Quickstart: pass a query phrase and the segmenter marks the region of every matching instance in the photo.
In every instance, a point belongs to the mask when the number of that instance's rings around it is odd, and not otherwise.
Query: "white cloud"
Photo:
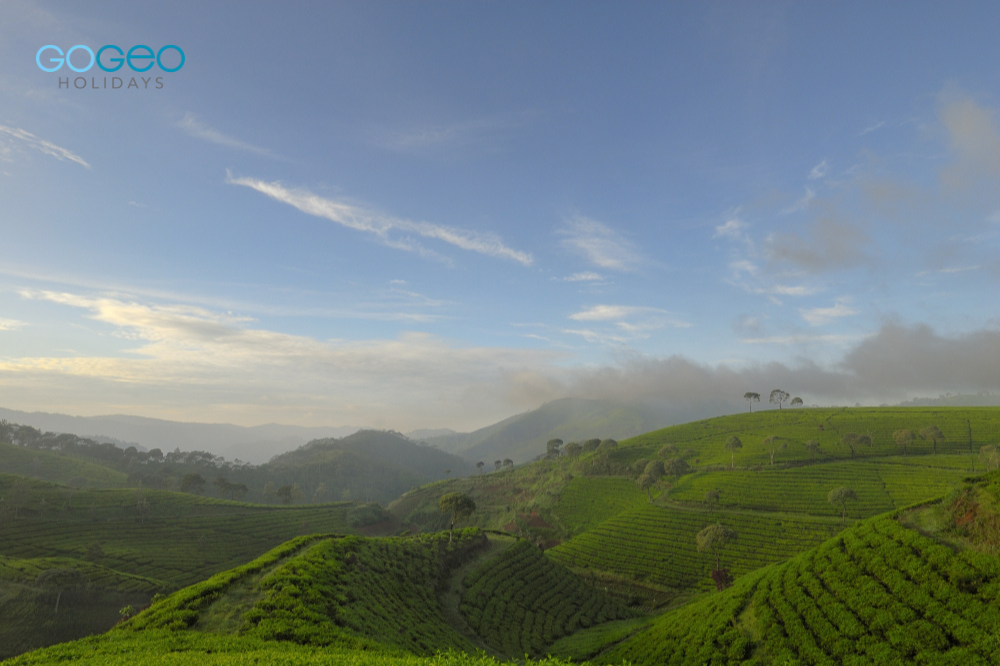
[[[606,278],[600,274],[595,272],[579,272],[563,278],[553,278],[553,280],[568,282],[602,281]]]
[[[89,169],[91,166],[80,156],[66,149],[44,140],[22,129],[0,125],[0,135],[7,135],[18,143],[13,143],[8,139],[5,145],[0,144],[0,154],[7,154],[16,145],[27,147],[62,161],[71,161]]]
[[[147,399],[144,411],[162,416],[172,403],[192,421],[197,414],[216,419],[229,408],[240,412],[240,421],[255,423],[271,418],[269,410],[286,420],[309,410],[312,421],[399,426],[436,421],[477,427],[530,406],[506,394],[506,376],[555,366],[566,354],[549,350],[462,345],[424,333],[406,332],[393,339],[327,340],[264,329],[251,318],[187,304],[145,302],[123,295],[90,295],[49,291],[23,291],[21,296],[65,306],[109,327],[118,350],[96,356],[71,354],[0,359],[0,398],[16,397],[21,405],[29,388],[53,409],[58,395],[73,391],[75,401],[94,399],[93,409],[106,410],[115,405],[132,405],[130,411]]]
[[[583,311],[570,315],[569,318],[578,321],[604,321],[622,319],[638,314],[661,313],[666,313],[666,311],[651,307],[629,306],[597,305]]]
[[[20,321],[11,319],[0,319],[0,331],[7,331],[16,330],[21,328],[25,326],[25,322]]]
[[[819,326],[828,323],[833,320],[858,314],[860,311],[850,306],[852,299],[849,297],[840,297],[835,300],[835,306],[824,308],[819,307],[808,309],[799,309],[800,314],[811,326]]]
[[[809,207],[810,202],[815,198],[816,194],[813,190],[807,187],[805,189],[805,193],[802,198],[798,200],[791,205],[781,211],[782,216],[805,210]]]
[[[748,225],[737,217],[732,217],[724,223],[715,227],[715,232],[712,238],[724,237],[734,239],[739,239],[743,237],[743,231]]]
[[[866,128],[859,133],[859,136],[863,136],[867,134],[876,131],[886,125],[885,121],[880,121]]]
[[[819,343],[845,344],[859,340],[863,336],[851,335],[838,335],[834,334],[822,335],[811,335],[802,334],[798,335],[772,336],[753,338],[744,338],[740,341],[747,344],[768,344],[789,345],[793,344],[797,345],[821,342]]]
[[[500,258],[513,260],[527,266],[534,262],[531,254],[509,248],[493,233],[469,231],[423,222],[416,222],[383,214],[350,203],[325,198],[304,189],[289,189],[276,182],[271,182],[245,177],[235,178],[227,173],[226,183],[248,187],[308,214],[327,219],[348,228],[372,234],[387,246],[432,256],[436,255],[411,239],[397,237],[398,233],[408,233],[450,244],[458,248]]]
[[[216,144],[272,158],[285,159],[279,155],[277,155],[268,149],[257,146],[229,136],[217,130],[198,120],[190,111],[176,125],[190,135]]]
[[[567,222],[566,227],[558,232],[566,237],[562,241],[563,246],[583,256],[591,262],[600,267],[613,270],[624,271],[634,270],[643,261],[630,242],[621,237],[616,231],[597,221],[581,216],[576,216]]]
[[[809,179],[813,180],[823,178],[827,173],[829,169],[829,166],[826,160],[824,159],[811,170],[808,176]]]

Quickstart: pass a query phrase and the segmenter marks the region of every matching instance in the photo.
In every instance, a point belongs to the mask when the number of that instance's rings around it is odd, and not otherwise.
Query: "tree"
[[[494,461],[495,469],[495,471],[499,471],[503,465],[503,461],[502,461],[498,459]]]
[[[643,468],[643,473],[650,475],[656,480],[657,480],[665,474],[664,462],[659,460],[653,460],[646,463]]]
[[[579,456],[582,451],[582,447],[581,444],[575,442],[571,442],[566,444],[564,450],[565,455],[572,458]]]
[[[650,474],[644,473],[637,478],[636,483],[639,489],[647,492],[649,502],[651,503],[653,500],[651,493],[651,488],[656,482],[656,478]]]
[[[753,402],[760,402],[760,394],[755,392],[746,392],[743,397],[749,404],[750,409],[750,413],[752,413],[752,408]]]
[[[502,463],[504,468],[511,468],[515,465],[514,464],[513,460],[507,458]]]
[[[933,447],[933,453],[937,454],[936,446],[938,441],[946,439],[944,435],[936,425],[930,425],[920,430],[920,437],[925,440],[931,440]]]
[[[439,501],[439,506],[442,513],[452,513],[449,525],[449,542],[452,542],[454,524],[459,520],[469,517],[476,509],[476,504],[467,494],[458,492],[451,492],[442,496]]]
[[[842,507],[842,525],[846,525],[846,503],[848,500],[855,501],[858,499],[856,494],[853,490],[846,487],[841,487],[830,491],[828,495],[828,502],[832,504],[840,504]]]
[[[705,492],[705,499],[706,503],[717,504],[720,500],[721,495],[721,491],[717,489],[713,489]]]
[[[265,502],[269,503],[275,498],[276,494],[276,490],[274,482],[269,479],[265,484],[262,492]]]
[[[782,403],[786,401],[791,395],[780,389],[775,389],[770,392],[769,398],[769,403],[778,405],[780,411]]]
[[[770,456],[770,463],[772,467],[774,464],[774,458],[777,451],[787,449],[787,443],[778,443],[778,437],[774,435],[764,438],[764,445]]]
[[[980,448],[980,456],[986,468],[986,471],[989,472],[990,468],[1000,469],[1000,447],[994,444],[995,445],[986,445]]]
[[[36,580],[36,585],[44,590],[57,591],[54,613],[57,613],[62,592],[71,589],[79,589],[87,585],[88,581],[85,575],[76,569],[68,567],[64,567],[47,570],[41,573]]]
[[[181,492],[191,493],[200,495],[204,490],[206,483],[205,479],[198,473],[188,473],[182,479],[180,487]]]
[[[716,556],[716,569],[721,570],[721,553],[728,545],[737,540],[738,535],[735,531],[720,524],[715,524],[707,527],[700,531],[696,537],[697,551],[702,552],[714,553]]]
[[[816,440],[809,440],[805,443],[805,447],[809,450],[811,455],[811,459],[815,459],[815,454],[819,451],[820,447],[820,443]]]
[[[278,488],[275,495],[278,497],[282,504],[291,504],[293,500],[293,485],[285,485]]]
[[[560,448],[563,444],[563,440],[557,438],[553,438],[548,441],[546,445],[546,458],[551,459],[558,458],[560,455]]]
[[[690,471],[690,467],[684,459],[680,458],[671,458],[663,462],[664,475],[671,478],[678,478],[685,475]]]
[[[731,452],[731,468],[734,469],[735,465],[734,459],[735,451],[742,448],[742,441],[735,435],[731,435],[725,444],[725,450]]]
[[[675,456],[678,454],[678,450],[676,446],[671,444],[667,444],[660,449],[658,453],[658,457],[666,459],[667,458]]]
[[[607,450],[619,447],[618,446],[618,442],[613,439],[609,438],[601,441],[599,447],[602,450]]]
[[[482,471],[485,465],[484,461],[479,461],[476,463],[476,467],[480,474],[482,474]]]
[[[892,436],[895,443],[903,449],[903,455],[906,455],[907,447],[913,443],[914,435],[912,431],[907,429],[902,429],[893,432]]]
[[[852,459],[854,457],[857,449],[861,442],[861,436],[856,433],[850,432],[843,435],[840,441],[841,445],[847,446],[850,450]]]
[[[312,503],[317,503],[321,502],[327,491],[325,483],[321,482],[316,486],[312,499]]]
[[[597,450],[600,445],[601,440],[594,438],[586,440],[583,444],[582,448],[584,452],[588,452]]]
[[[790,402],[790,406],[794,407],[803,405],[803,400],[799,397],[794,397]]]

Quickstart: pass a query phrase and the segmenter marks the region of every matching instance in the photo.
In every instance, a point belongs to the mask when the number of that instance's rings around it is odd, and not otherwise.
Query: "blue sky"
[[[1000,390],[997,289],[1000,218],[1000,49],[996,35],[1000,11],[994,3],[508,3],[0,2],[0,404],[10,408],[86,414],[128,413],[196,421],[473,428],[565,395],[733,400],[780,386],[814,404],[878,403],[949,391]],[[131,77],[131,71],[42,72],[34,57],[47,44],[184,49],[185,66],[142,89],[60,89],[59,77]]]

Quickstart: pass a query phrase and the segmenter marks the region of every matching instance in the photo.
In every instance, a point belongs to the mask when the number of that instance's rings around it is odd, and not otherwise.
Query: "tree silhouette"
[[[783,402],[785,402],[790,396],[788,393],[780,389],[775,389],[770,392],[769,398],[769,403],[778,405],[780,410]]]
[[[749,404],[750,409],[750,413],[752,413],[752,408],[753,402],[760,402],[760,394],[755,392],[746,392],[743,397]]]
[[[639,489],[647,492],[649,502],[651,503],[653,499],[650,488],[656,483],[656,479],[652,474],[643,473],[637,478],[636,483]]]
[[[903,429],[893,432],[892,436],[895,443],[903,449],[903,455],[906,455],[907,447],[913,442],[914,438],[913,432],[907,429]]]
[[[476,467],[480,474],[482,474],[483,466],[484,468],[485,464],[483,461],[480,461],[476,463]]]
[[[553,438],[548,441],[546,445],[546,458],[551,459],[558,458],[560,455],[560,448],[563,444],[563,440],[557,438]]]
[[[729,545],[738,539],[738,535],[735,531],[720,524],[715,524],[707,527],[700,531],[696,537],[697,551],[702,552],[714,553],[716,556],[716,570],[721,570],[721,552]]]
[[[937,453],[936,447],[938,440],[944,440],[944,435],[936,425],[930,425],[920,430],[920,435],[922,439],[932,441],[933,453]]]
[[[770,463],[772,467],[774,464],[774,458],[777,451],[787,449],[787,443],[778,443],[778,437],[774,435],[764,438],[764,445],[770,456]]]
[[[794,397],[790,402],[790,406],[794,407],[797,406],[803,405],[803,400],[799,397]]]
[[[742,448],[742,441],[735,435],[731,435],[724,446],[726,450],[731,452],[731,467],[733,470],[735,466],[734,459],[735,451]]]
[[[853,490],[846,487],[841,487],[830,491],[828,495],[828,502],[832,504],[840,504],[842,507],[842,525],[846,525],[846,500],[857,501],[857,495]]]
[[[453,537],[453,530],[455,523],[459,520],[469,517],[476,509],[476,504],[467,494],[458,492],[452,492],[442,496],[439,501],[439,506],[442,513],[452,513],[449,525],[449,542],[451,542]]]

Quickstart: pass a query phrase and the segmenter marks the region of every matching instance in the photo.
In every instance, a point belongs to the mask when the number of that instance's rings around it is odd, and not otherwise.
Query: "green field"
[[[785,410],[730,416],[671,427],[581,455],[430,484],[405,494],[389,507],[395,519],[373,528],[412,536],[385,538],[350,536],[361,513],[379,521],[381,513],[344,503],[278,507],[202,498],[193,495],[131,488],[80,489],[0,475],[0,497],[18,499],[0,507],[0,641],[34,624],[60,635],[49,612],[54,593],[36,584],[47,570],[75,568],[87,579],[95,611],[107,624],[120,597],[178,590],[108,635],[23,656],[18,664],[51,656],[114,663],[130,650],[145,662],[186,663],[196,655],[216,663],[238,663],[240,649],[267,663],[319,663],[321,645],[333,663],[366,657],[385,662],[495,663],[490,659],[555,656],[613,664],[792,663],[995,663],[1000,650],[1000,473],[963,487],[972,473],[985,471],[978,448],[1000,441],[1000,408],[846,408]],[[695,536],[713,523],[735,530],[737,539],[720,552],[721,564],[735,579],[731,588],[718,593],[711,577],[716,554],[698,551]],[[458,527],[479,526],[512,534],[488,537],[473,528],[458,530],[450,543],[438,501],[447,492],[469,493],[478,509]],[[681,478],[661,478],[652,488],[653,502],[636,484],[649,461],[680,457],[691,467]],[[892,431],[933,425],[946,436],[936,444],[918,439],[904,453],[892,440]],[[59,613],[82,634],[81,591],[68,591]],[[842,526],[841,507],[827,501],[830,491],[841,486],[855,491]],[[847,432],[869,435],[873,443],[851,450],[839,442]],[[734,434],[744,443],[732,458],[723,445]],[[764,438],[785,445],[771,462]],[[820,441],[818,453],[804,447],[808,440]],[[32,646],[22,642],[9,655]]]

